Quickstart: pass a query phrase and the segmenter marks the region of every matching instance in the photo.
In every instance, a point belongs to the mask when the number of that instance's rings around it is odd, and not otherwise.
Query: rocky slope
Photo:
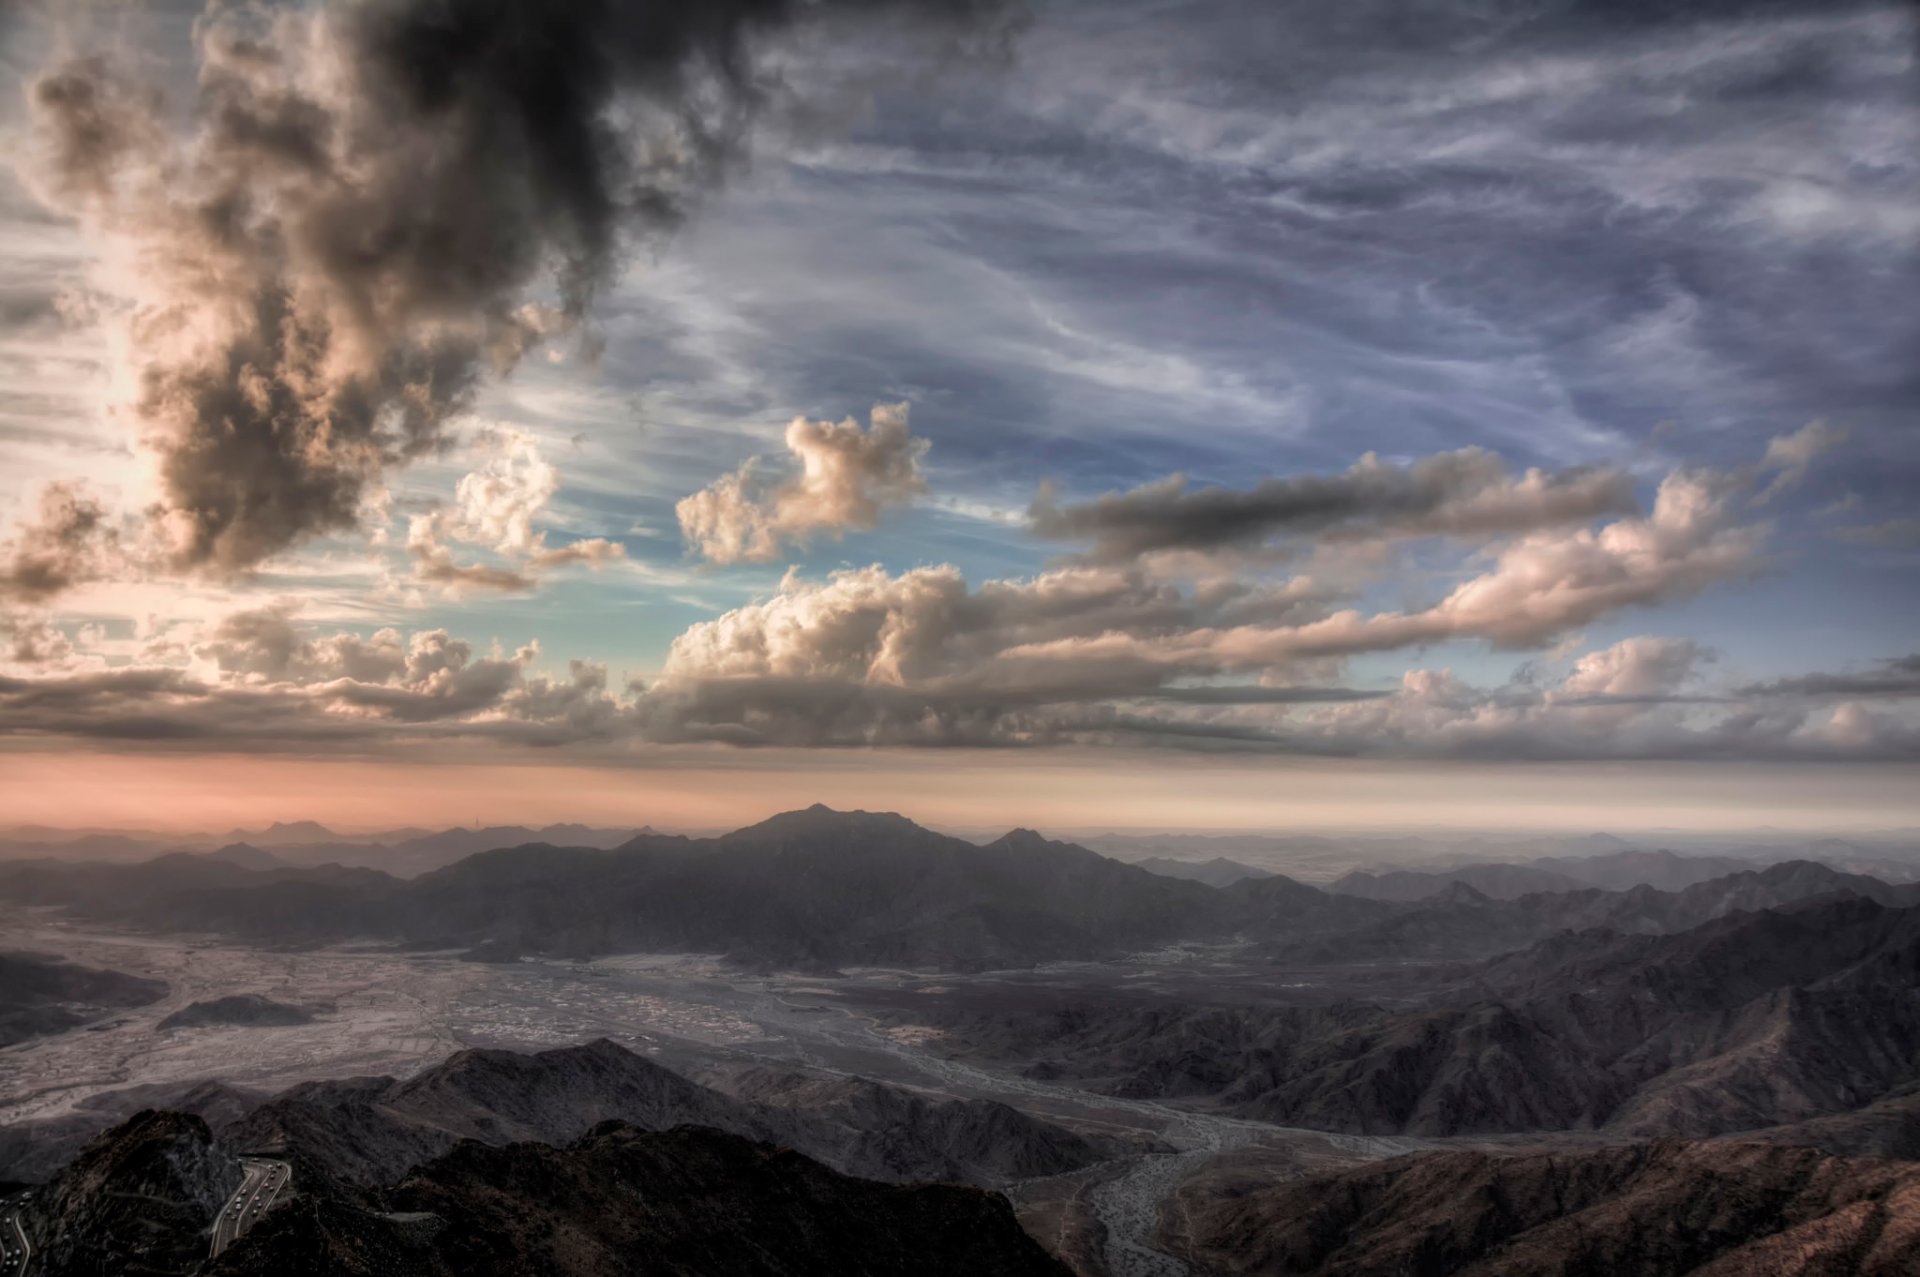
[[[938,1102],[858,1079],[814,1080],[803,1074],[764,1072],[754,1075],[738,1097],[708,1089],[605,1040],[530,1055],[488,1050],[467,1050],[405,1081],[374,1077],[304,1084],[275,1097],[221,1128],[222,1139],[232,1147],[285,1154],[343,1181],[366,1185],[389,1183],[467,1138],[491,1144],[525,1141],[565,1144],[607,1119],[654,1131],[691,1123],[793,1147],[845,1172],[888,1181],[945,1181],[986,1185],[1081,1168],[1102,1155],[1071,1132],[986,1101]]]
[[[0,953],[0,1046],[43,1035],[61,1032],[115,1011],[145,1006],[166,996],[167,984],[108,970],[90,968],[32,953]]]
[[[768,1126],[783,1126],[775,1115],[790,1116],[791,1142],[831,1165],[871,1178],[894,1182],[937,1181],[989,1186],[1077,1170],[1102,1160],[1107,1154],[1075,1133],[1032,1117],[1008,1105],[988,1100],[936,1100],[860,1078],[799,1073],[783,1069],[754,1068],[727,1080],[727,1093],[763,1108]]]
[[[710,1129],[689,1126],[658,1133],[607,1123],[566,1149],[526,1143],[497,1147],[464,1142],[388,1190],[304,1195],[273,1213],[205,1272],[211,1277],[272,1274],[276,1277],[485,1277],[538,1272],[563,1277],[698,1275],[899,1274],[1061,1277],[1066,1271],[1021,1230],[1004,1197],[960,1186],[889,1186],[840,1175],[799,1154]]]
[[[71,1277],[171,1277],[194,1271],[207,1254],[211,1226],[227,1198],[241,1185],[242,1172],[237,1160],[215,1144],[205,1121],[190,1115],[148,1110],[99,1136],[47,1187],[26,1217],[34,1236],[34,1271]]]
[[[1920,1270],[1920,1164],[1831,1157],[1810,1149],[1668,1141],[1518,1155],[1454,1152],[1414,1156],[1331,1175],[1262,1186],[1231,1197],[1185,1192],[1161,1216],[1171,1225],[1162,1240],[1205,1274],[1313,1274],[1317,1277],[1681,1277],[1895,1277]]]

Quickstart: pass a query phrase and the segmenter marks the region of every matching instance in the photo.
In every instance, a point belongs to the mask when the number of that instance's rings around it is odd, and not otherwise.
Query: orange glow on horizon
[[[69,752],[0,754],[0,808],[8,825],[213,832],[283,820],[315,819],[347,833],[408,826],[577,823],[702,829],[735,827],[811,803],[899,812],[926,824],[972,830],[1029,826],[1047,830],[1548,830],[1746,829],[1867,830],[1920,826],[1911,768],[1838,769],[1664,764],[1488,766],[1046,751],[1023,753],[955,751],[720,753],[653,766],[592,766],[505,761],[453,763]]]

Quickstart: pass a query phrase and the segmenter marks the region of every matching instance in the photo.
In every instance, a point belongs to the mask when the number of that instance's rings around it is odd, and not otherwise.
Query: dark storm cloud
[[[1265,480],[1249,489],[1208,488],[1190,491],[1183,476],[1081,504],[1061,505],[1045,491],[1029,511],[1034,533],[1055,540],[1091,540],[1093,558],[1116,563],[1152,552],[1259,547],[1275,539],[1313,535],[1361,538],[1388,536],[1493,536],[1582,522],[1637,510],[1631,477],[1620,471],[1590,466],[1511,477],[1497,455],[1468,448],[1399,466],[1369,456],[1344,473]]]
[[[943,37],[994,31],[1003,7],[992,0],[648,3],[637,0],[349,0],[310,14],[213,8],[200,29],[197,128],[188,145],[172,145],[153,97],[103,58],[81,58],[43,76],[30,89],[42,147],[35,182],[50,200],[137,239],[159,270],[137,329],[141,413],[161,460],[161,521],[178,567],[240,571],[310,535],[354,526],[364,496],[386,471],[440,447],[486,373],[508,370],[530,346],[575,331],[630,246],[678,226],[700,196],[744,158],[751,128],[772,110],[804,115],[816,105],[762,55],[779,35],[851,35],[867,23],[909,24]]]
[[[13,538],[0,544],[0,601],[40,602],[101,575],[119,549],[118,535],[104,507],[78,484],[52,483],[42,490],[37,516],[19,526]]]

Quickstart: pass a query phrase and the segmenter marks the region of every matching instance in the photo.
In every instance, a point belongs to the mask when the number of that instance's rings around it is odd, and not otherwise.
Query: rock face
[[[1920,1164],[1832,1157],[1809,1148],[1666,1142],[1503,1156],[1471,1151],[1418,1155],[1327,1176],[1285,1182],[1232,1197],[1183,1194],[1161,1217],[1179,1221],[1178,1234],[1164,1239],[1206,1274],[1313,1274],[1317,1277],[1620,1277],[1888,1277],[1920,1271]]]
[[[73,1277],[171,1277],[193,1271],[208,1251],[211,1226],[225,1201],[239,1188],[243,1177],[238,1161],[216,1146],[205,1122],[191,1115],[148,1110],[99,1136],[41,1194],[42,1205],[29,1214],[36,1236],[34,1271]]]
[[[570,1277],[738,1274],[782,1277],[801,1274],[1060,1277],[1067,1272],[1020,1229],[1005,1198],[962,1186],[886,1186],[840,1175],[799,1154],[702,1127],[650,1132],[608,1123],[565,1150],[529,1143],[496,1148],[467,1141],[386,1191],[304,1196],[268,1217],[206,1271],[219,1277],[255,1274],[279,1277],[478,1277],[535,1272]]]
[[[1473,970],[1452,1002],[1413,1011],[1356,1003],[1300,1008],[1172,1004],[1141,1007],[1086,1006],[1050,1013],[932,1018],[984,1057],[1034,1062],[1048,1077],[1076,1079],[1103,1091],[1139,1097],[1212,1098],[1237,1115],[1337,1131],[1434,1135],[1603,1128],[1627,1134],[1720,1134],[1855,1110],[1920,1083],[1920,906],[1890,910],[1865,899],[1848,897],[1796,910],[1737,914],[1674,936],[1574,935]]]
[[[310,1023],[315,1017],[307,1009],[277,1002],[256,994],[239,994],[194,1003],[162,1019],[156,1027],[161,1030],[185,1029],[214,1026],[283,1026]]]
[[[220,1130],[231,1147],[285,1155],[339,1180],[362,1185],[391,1183],[418,1165],[445,1154],[462,1138],[498,1145],[520,1140],[563,1145],[608,1119],[655,1131],[691,1123],[792,1147],[845,1172],[895,1182],[944,1181],[987,1185],[1079,1168],[1100,1159],[1097,1151],[1064,1129],[986,1101],[936,1102],[859,1079],[810,1080],[806,1075],[764,1072],[737,1098],[700,1085],[605,1040],[529,1055],[489,1050],[467,1050],[409,1079],[365,1078],[303,1084],[259,1106]]]
[[[83,967],[54,958],[28,953],[0,953],[0,1047],[37,1036],[61,1032],[114,1011],[147,1005],[164,997],[169,987],[164,982],[140,978],[115,971]]]

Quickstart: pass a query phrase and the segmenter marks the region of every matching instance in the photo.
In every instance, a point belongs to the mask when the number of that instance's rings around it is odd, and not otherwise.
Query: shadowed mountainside
[[[1920,1164],[1832,1157],[1813,1150],[1664,1140],[1654,1143],[1514,1155],[1462,1152],[1416,1155],[1340,1173],[1220,1193],[1198,1185],[1181,1192],[1163,1217],[1177,1225],[1162,1238],[1206,1275],[1311,1274],[1317,1277],[1508,1277],[1896,1277],[1920,1270]]]
[[[221,1140],[236,1148],[287,1155],[339,1179],[365,1185],[392,1182],[413,1167],[449,1151],[457,1141],[566,1143],[606,1120],[654,1130],[692,1123],[795,1148],[844,1172],[887,1181],[944,1181],[986,1184],[1077,1169],[1100,1159],[1101,1153],[1070,1132],[989,1101],[935,1101],[859,1079],[816,1080],[798,1073],[766,1074],[738,1098],[700,1085],[606,1040],[527,1055],[497,1050],[466,1050],[408,1079],[362,1078],[301,1084],[220,1127]]]
[[[1920,907],[1889,909],[1863,898],[1845,897],[1790,910],[1735,914],[1677,935],[1650,937],[1601,932],[1565,936],[1472,970],[1447,999],[1416,1011],[1349,1002],[1318,1007],[1084,1005],[1052,1013],[935,1012],[916,1018],[948,1032],[962,1049],[989,1059],[1026,1062],[1037,1077],[1074,1079],[1110,1094],[1210,1099],[1239,1115],[1336,1131],[1427,1134],[1604,1128],[1630,1134],[1713,1134],[1792,1122],[1861,1108],[1920,1079]]]
[[[564,1149],[526,1142],[498,1148],[465,1141],[389,1189],[304,1193],[266,1219],[206,1271],[212,1277],[270,1273],[280,1277],[480,1277],[537,1272],[564,1277],[610,1277],[617,1274],[732,1274],[774,1277],[820,1273],[1062,1277],[1067,1271],[1022,1230],[1004,1196],[954,1185],[886,1185],[841,1175],[797,1153],[700,1126],[653,1133],[609,1122]]]
[[[36,1235],[32,1270],[52,1274],[170,1277],[195,1271],[207,1255],[211,1226],[228,1197],[239,1188],[243,1177],[238,1160],[215,1143],[203,1119],[175,1112],[146,1111],[94,1139],[46,1189],[29,1217]]]
[[[166,996],[168,987],[164,982],[132,976],[120,972],[86,967],[42,955],[18,952],[0,952],[0,1047],[37,1036],[61,1032],[115,1011],[145,1006]]]

